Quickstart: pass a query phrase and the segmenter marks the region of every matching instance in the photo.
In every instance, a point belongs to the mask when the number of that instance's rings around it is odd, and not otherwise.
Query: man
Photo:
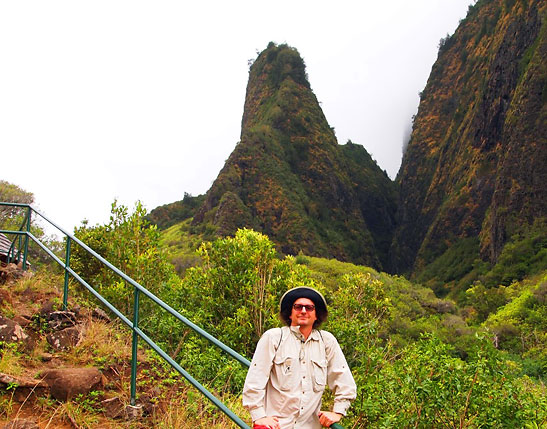
[[[287,326],[267,330],[259,341],[245,382],[243,393],[243,405],[249,410],[255,427],[259,426],[275,429],[313,429],[327,427],[337,422],[346,414],[351,402],[356,396],[356,386],[345,358],[335,337],[328,332],[316,329],[326,320],[328,313],[325,299],[317,290],[307,287],[297,287],[286,292],[280,300],[280,317]],[[333,411],[321,411],[321,398],[327,382],[335,397]]]

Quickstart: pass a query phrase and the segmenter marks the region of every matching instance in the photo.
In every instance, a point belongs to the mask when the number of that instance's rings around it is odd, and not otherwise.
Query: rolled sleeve
[[[259,407],[249,410],[251,417],[251,418],[253,422],[257,421],[257,420],[267,416],[266,412],[264,407]]]

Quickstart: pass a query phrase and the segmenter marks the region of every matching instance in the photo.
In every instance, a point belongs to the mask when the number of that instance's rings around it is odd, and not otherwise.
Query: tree
[[[163,289],[172,277],[176,276],[173,266],[167,262],[159,243],[159,233],[155,225],[150,225],[146,218],[146,211],[140,202],[136,202],[133,213],[124,205],[118,205],[115,200],[112,204],[110,220],[108,224],[89,227],[85,221],[80,228],[76,228],[75,236],[124,273],[156,295],[160,295]],[[71,267],[83,278],[124,314],[131,314],[133,302],[133,286],[129,285],[120,277],[101,263],[98,259],[92,257],[78,245],[74,245],[71,258]],[[141,314],[151,314],[146,306]]]
[[[34,201],[34,195],[30,192],[24,190],[16,185],[0,179],[0,202],[7,202],[25,204],[32,204]],[[20,228],[26,216],[26,211],[16,207],[0,207],[0,229],[11,230]]]

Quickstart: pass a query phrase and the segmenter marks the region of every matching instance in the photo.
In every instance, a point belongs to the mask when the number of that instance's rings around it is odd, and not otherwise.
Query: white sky
[[[349,139],[364,146],[393,179],[400,165],[403,137],[418,104],[418,92],[424,88],[437,52],[439,39],[454,31],[472,0],[313,1],[309,0],[247,1],[143,1],[139,0],[4,1],[0,3],[0,141],[2,152],[1,178],[35,194],[36,207],[69,232],[85,218],[92,224],[107,222],[114,198],[131,207],[139,199],[149,209],[182,199],[184,191],[194,195],[206,193],[239,139],[249,62],[272,41],[296,47],[306,62],[310,83],[341,145]]]

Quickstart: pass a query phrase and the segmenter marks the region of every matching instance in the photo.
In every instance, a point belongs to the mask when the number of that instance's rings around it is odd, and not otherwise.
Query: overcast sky
[[[2,150],[1,178],[35,194],[36,207],[69,232],[85,218],[92,224],[107,222],[114,198],[131,207],[139,199],[149,209],[182,199],[185,191],[193,195],[206,193],[238,141],[248,74],[248,63],[272,41],[296,47],[306,63],[310,83],[341,145],[349,139],[364,146],[381,167],[394,179],[400,166],[404,135],[418,104],[418,94],[424,87],[437,54],[439,39],[454,32],[472,0],[312,1],[198,1],[37,1],[5,1],[0,3],[0,142]]]

